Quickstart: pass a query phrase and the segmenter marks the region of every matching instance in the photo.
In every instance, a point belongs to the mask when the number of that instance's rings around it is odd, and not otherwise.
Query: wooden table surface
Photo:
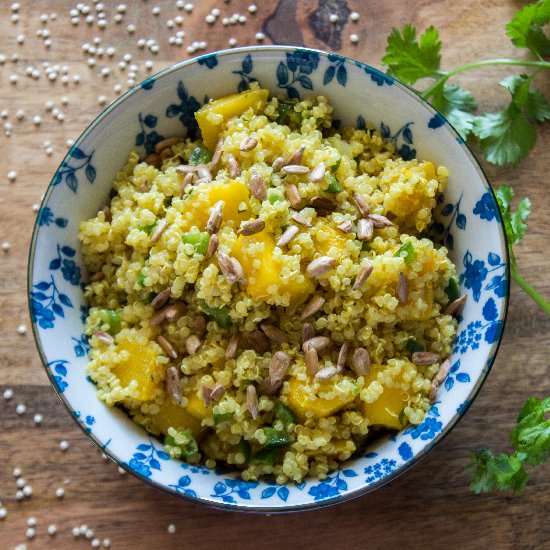
[[[550,479],[548,466],[539,467],[522,496],[474,495],[469,491],[466,467],[470,452],[481,445],[497,451],[508,449],[508,433],[524,400],[532,394],[549,396],[550,320],[514,285],[509,316],[500,354],[480,395],[458,427],[420,464],[385,488],[347,504],[302,514],[271,517],[214,511],[167,496],[129,476],[120,476],[112,463],[105,463],[74,423],[50,387],[30,334],[19,335],[18,325],[29,325],[25,290],[27,253],[35,215],[34,209],[65,152],[67,139],[74,139],[101,109],[97,96],[115,99],[114,83],[127,87],[127,77],[116,65],[129,52],[139,66],[138,81],[144,78],[143,60],[154,59],[154,72],[189,56],[186,47],[194,41],[208,40],[207,52],[226,47],[231,36],[241,45],[256,44],[255,33],[262,30],[266,34],[265,43],[293,43],[333,50],[379,66],[389,29],[411,21],[422,29],[433,23],[441,32],[445,67],[452,67],[482,57],[518,56],[504,33],[504,25],[521,3],[508,0],[431,1],[427,0],[323,0],[258,2],[257,14],[247,13],[249,2],[197,1],[192,13],[177,10],[174,1],[130,1],[121,25],[112,21],[118,2],[104,0],[108,24],[105,30],[85,23],[82,15],[78,26],[71,25],[69,11],[77,3],[60,0],[22,1],[17,24],[11,21],[10,1],[0,1],[0,51],[7,59],[0,67],[0,111],[9,110],[7,121],[14,127],[10,138],[0,131],[0,228],[12,248],[1,256],[0,299],[0,391],[12,387],[16,395],[9,401],[0,398],[0,498],[9,515],[0,522],[0,549],[27,542],[29,548],[86,548],[90,543],[72,538],[71,527],[85,523],[101,538],[109,537],[115,549],[208,548],[294,548],[339,549],[448,548],[535,549],[550,548]],[[486,168],[493,183],[510,182],[519,194],[532,197],[534,210],[528,234],[518,252],[521,268],[546,296],[550,296],[549,223],[550,124],[539,130],[538,143],[528,160],[515,169]],[[508,98],[495,84],[507,73],[505,68],[464,74],[459,82],[475,91],[484,110],[496,109]],[[117,52],[111,61],[104,53],[92,70],[80,46],[98,36],[102,47],[114,46]],[[34,491],[31,499],[17,503],[12,469],[17,466]],[[170,30],[165,23],[179,13],[185,17],[183,47],[170,45],[168,39],[179,27]],[[349,9],[360,12],[360,22],[331,25],[325,21],[332,11],[345,17]],[[157,56],[136,47],[137,38],[155,38],[161,48]],[[223,28],[221,18],[236,12],[247,15],[247,23]],[[26,521],[31,515],[37,519],[37,536],[32,542],[25,539]],[[211,30],[203,20],[213,7],[221,8],[220,19]],[[60,123],[44,110],[48,99],[66,115]],[[47,79],[41,63],[60,64],[56,81]],[[36,31],[41,28],[51,31],[51,47],[46,49]],[[41,25],[40,14],[54,12],[58,18]],[[24,73],[30,65],[41,71],[37,81]],[[53,522],[58,527],[56,538],[49,538],[45,530]],[[26,403],[27,413],[19,417],[15,414],[16,403]],[[35,412],[45,415],[41,428],[32,423]],[[96,74],[106,65],[112,72],[105,80]],[[65,487],[65,499],[55,499],[55,488]],[[71,443],[68,452],[58,450],[62,438]],[[54,152],[48,157],[43,146],[49,139]],[[360,36],[358,45],[350,44],[350,33]],[[7,173],[17,171],[17,181],[9,183]],[[170,522],[177,526],[176,535],[166,532]],[[32,125],[35,114],[43,118],[41,126]],[[162,11],[156,18],[150,11],[158,4]],[[16,86],[9,83],[12,73],[20,77]],[[23,122],[15,117],[20,108],[26,113]],[[131,23],[137,26],[133,36],[125,28]],[[62,82],[65,64],[70,82]],[[73,83],[74,74],[80,75],[80,85]],[[26,36],[21,46],[16,36]]]

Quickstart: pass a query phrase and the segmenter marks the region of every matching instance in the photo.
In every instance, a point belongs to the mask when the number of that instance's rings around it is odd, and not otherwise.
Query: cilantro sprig
[[[527,48],[534,59],[486,59],[464,65],[449,71],[441,70],[441,42],[437,28],[429,26],[422,35],[417,37],[417,29],[409,23],[400,30],[394,28],[388,37],[386,51],[382,61],[388,67],[388,73],[395,76],[410,86],[429,78],[432,83],[418,92],[441,112],[465,139],[478,143],[482,153],[488,162],[499,165],[516,164],[528,155],[536,140],[536,124],[550,119],[550,107],[543,93],[532,84],[541,71],[550,69],[550,63],[544,59],[550,55],[550,39],[544,34],[544,26],[550,22],[550,0],[541,0],[518,11],[506,27],[506,31],[516,48]],[[471,92],[448,82],[451,78],[465,71],[493,65],[517,66],[532,70],[528,73],[506,77],[498,83],[510,93],[510,102],[506,107],[494,113],[473,114],[478,105]]]

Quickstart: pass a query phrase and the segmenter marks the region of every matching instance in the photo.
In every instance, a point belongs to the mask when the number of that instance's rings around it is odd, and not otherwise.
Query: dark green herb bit
[[[107,332],[111,334],[116,334],[120,330],[121,326],[121,317],[118,311],[111,310],[102,310],[100,315],[102,322],[108,325],[109,327]]]
[[[212,154],[207,148],[196,147],[189,158],[189,164],[196,165],[203,164],[207,164],[212,158]]]
[[[343,191],[343,188],[334,174],[330,174],[329,177],[329,184],[326,190],[327,192],[332,193],[339,193]]]
[[[279,124],[299,126],[302,120],[302,115],[294,110],[295,102],[289,101],[282,99],[278,99],[277,116],[275,120]]]
[[[215,425],[225,422],[232,419],[234,415],[230,412],[226,413],[218,413],[214,412],[213,415],[213,420]]]
[[[214,307],[210,307],[203,303],[201,306],[201,310],[205,313],[208,318],[215,321],[220,327],[225,329],[229,328],[232,324],[232,320],[230,316],[229,310],[226,306],[219,308]]]
[[[396,257],[400,257],[404,259],[406,265],[410,266],[416,260],[417,254],[415,249],[411,242],[406,242],[400,247],[394,255]]]
[[[249,442],[243,439],[242,438],[238,445],[238,451],[242,453],[244,455],[245,459],[245,463],[249,461],[251,454],[251,448]]]
[[[278,461],[280,454],[280,448],[276,447],[270,448],[263,448],[256,452],[253,457],[253,462],[258,462],[264,464],[270,465],[274,465]]]
[[[330,167],[330,170],[333,174],[336,173],[336,172],[340,166],[342,160],[341,156],[336,162],[335,164]]]
[[[445,289],[446,294],[450,303],[457,299],[461,296],[460,289],[457,279],[455,277],[451,277],[447,286]]]
[[[187,244],[191,244],[195,249],[198,254],[205,255],[207,251],[210,238],[209,234],[205,232],[190,232],[182,234],[182,242]]]
[[[272,427],[264,427],[263,430],[266,437],[266,441],[263,445],[263,449],[279,447],[283,447],[291,443],[291,438],[286,432],[278,430]]]
[[[283,200],[283,196],[280,194],[276,192],[270,192],[268,198],[268,199],[271,204],[274,204],[276,202],[281,201]]]
[[[169,428],[168,433],[170,434],[165,437],[164,444],[176,458],[187,458],[197,453],[198,451],[198,444],[194,438],[188,430],[177,431],[173,428]]]
[[[287,424],[296,423],[296,418],[293,412],[285,405],[281,401],[277,401],[274,406],[274,411],[275,417],[283,422],[286,426]]]
[[[150,235],[156,224],[156,222],[155,222],[151,224],[147,224],[138,226],[138,229],[145,232],[148,235]]]
[[[405,349],[408,353],[412,355],[413,353],[421,351],[425,351],[425,346],[421,343],[417,342],[414,338],[410,338],[406,343],[405,345]]]
[[[143,287],[145,286],[145,276],[142,271],[139,271],[136,279],[136,283],[140,286]]]

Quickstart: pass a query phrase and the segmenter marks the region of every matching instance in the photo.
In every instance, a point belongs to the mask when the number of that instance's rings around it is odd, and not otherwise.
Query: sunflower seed
[[[246,336],[248,347],[252,348],[255,351],[262,354],[270,350],[271,346],[270,342],[266,335],[260,330],[256,329],[248,333]]]
[[[237,232],[238,235],[249,236],[253,235],[260,232],[265,228],[265,224],[264,220],[258,219],[248,222],[243,222]]]
[[[258,145],[258,140],[255,138],[251,136],[246,136],[241,142],[239,146],[240,151],[243,152],[251,151],[253,149]]]
[[[166,147],[168,148],[163,149],[159,154],[161,161],[163,161],[173,156],[173,151],[171,147]]]
[[[367,259],[363,261],[361,266],[357,274],[353,285],[352,290],[357,290],[365,283],[372,273],[374,268],[372,262]]]
[[[370,208],[363,196],[356,192],[353,192],[352,197],[352,201],[363,217],[367,217],[370,212]]]
[[[211,403],[211,398],[212,390],[209,386],[203,385],[201,389],[202,397],[205,406],[208,407]]]
[[[306,166],[294,164],[287,164],[281,168],[281,172],[288,175],[295,175],[306,174],[309,172],[309,168]]]
[[[92,282],[97,282],[102,280],[105,279],[105,274],[101,271],[95,273],[90,277],[89,281]]]
[[[322,381],[324,381],[328,380],[338,373],[337,368],[331,365],[330,365],[319,370],[315,375],[315,379]]]
[[[240,336],[238,333],[234,333],[230,338],[227,345],[224,356],[225,360],[233,359],[236,355],[240,340]]]
[[[211,160],[208,165],[208,168],[212,171],[216,170],[218,166],[219,162],[221,158],[224,139],[220,138],[217,143],[214,153]]]
[[[172,345],[164,336],[160,335],[156,338],[156,340],[159,345],[166,353],[170,358],[175,359],[177,358],[177,353],[175,349]]]
[[[317,166],[310,172],[309,177],[310,181],[314,182],[318,182],[322,180],[323,180],[324,177],[326,172],[326,167],[324,163],[321,163]]]
[[[191,336],[187,337],[185,342],[187,353],[190,355],[195,355],[199,349],[202,343],[198,336],[194,335],[189,335]]]
[[[318,352],[320,352],[327,348],[331,345],[331,339],[325,336],[314,336],[304,342],[302,346],[302,350],[305,351],[307,347],[311,346]]]
[[[155,309],[160,309],[166,304],[170,297],[171,291],[170,287],[169,287],[159,292],[156,296],[155,296],[151,302],[151,306]]]
[[[327,216],[333,212],[337,209],[337,204],[333,201],[327,198],[323,197],[313,197],[310,202],[310,204],[316,211],[318,215],[323,216]]]
[[[246,286],[246,281],[244,269],[238,260],[225,254],[225,253],[218,251],[217,256],[219,266],[225,278],[229,284],[239,283]]]
[[[328,256],[322,256],[310,262],[306,268],[306,273],[310,278],[317,277],[322,275],[333,268],[336,263],[336,259]]]
[[[182,164],[175,167],[175,171],[180,174],[182,174],[195,173],[197,169],[197,165],[186,165]]]
[[[286,162],[284,158],[279,156],[275,158],[272,164],[272,168],[274,172],[276,172],[280,170],[285,164],[285,162]]]
[[[467,300],[467,295],[463,295],[447,305],[443,311],[443,314],[447,315],[458,316],[462,311],[464,307]]]
[[[267,188],[264,180],[261,175],[256,172],[253,172],[250,178],[250,189],[252,194],[256,199],[260,200],[264,200],[267,195]]]
[[[268,338],[272,341],[279,344],[283,344],[288,342],[288,335],[276,326],[266,323],[261,323],[260,326],[261,329]]]
[[[292,214],[291,219],[300,225],[310,228],[312,225],[306,218],[299,214]]]
[[[172,366],[167,369],[166,374],[166,387],[169,394],[175,403],[180,404],[182,399],[182,391],[181,382],[176,367]]]
[[[160,238],[166,229],[167,227],[167,223],[165,219],[161,219],[163,220],[160,220],[155,229],[151,237],[151,241],[152,243],[156,243]]]
[[[337,230],[338,229],[344,233],[347,234],[351,233],[353,230],[353,223],[349,220],[345,220],[345,221],[341,223],[337,226]]]
[[[290,358],[284,351],[278,351],[273,356],[270,364],[268,377],[262,382],[261,386],[262,392],[268,395],[271,395],[279,389],[287,372],[290,365]]]
[[[160,168],[161,164],[162,163],[161,158],[158,154],[154,153],[153,153],[144,158],[144,162],[157,168]]]
[[[297,189],[296,185],[292,184],[285,185],[285,191],[286,197],[294,209],[298,209],[301,203],[301,198]]]
[[[246,401],[247,407],[253,419],[256,420],[258,413],[258,398],[256,389],[254,385],[251,384],[246,387]]]
[[[375,228],[380,228],[392,226],[394,225],[393,222],[386,217],[382,215],[375,214],[371,214],[367,217],[372,221]]]
[[[366,241],[372,239],[373,236],[374,224],[371,219],[366,219],[362,218],[357,221],[357,238],[362,241]]]
[[[114,338],[109,334],[103,331],[97,331],[93,334],[98,340],[108,345],[110,345],[114,343]]]
[[[412,362],[417,365],[431,365],[438,362],[440,358],[439,354],[430,352],[422,351],[417,351],[412,354]]]
[[[212,207],[210,215],[206,224],[206,229],[208,233],[212,234],[217,233],[221,225],[223,217],[223,209],[225,204],[224,201],[220,200]]]
[[[370,356],[368,350],[362,347],[359,347],[354,350],[350,361],[352,370],[359,376],[368,374],[370,366]]]
[[[193,329],[199,334],[204,334],[206,330],[207,326],[207,322],[204,316],[199,314],[193,319],[192,324]]]
[[[105,221],[110,223],[112,220],[112,215],[111,210],[109,206],[106,206],[101,209],[101,212],[103,212],[105,220]]]
[[[277,246],[280,247],[287,245],[298,233],[299,231],[298,227],[294,225],[289,225],[285,230],[277,242]]]
[[[164,150],[173,146],[180,142],[181,142],[181,138],[175,137],[170,137],[172,138],[167,138],[160,141],[155,144],[155,151],[156,153],[160,153]]]
[[[197,168],[197,174],[201,183],[207,183],[211,181],[212,181],[212,175],[209,168],[205,165],[198,165]]]
[[[185,194],[186,188],[190,185],[192,185],[194,177],[194,173],[192,172],[188,172],[183,179],[182,184],[180,190],[180,199]]]
[[[164,307],[158,311],[151,317],[150,322],[150,326],[153,327],[160,325],[163,321],[167,320],[170,322],[176,321],[184,314],[185,310],[185,304],[179,302],[171,304]]]
[[[303,155],[305,151],[305,146],[300,146],[298,150],[297,150],[287,159],[286,164],[289,165],[299,165],[302,163]]]
[[[210,259],[214,254],[216,252],[219,245],[219,239],[217,235],[216,234],[212,234],[209,241],[205,257],[206,259]]]
[[[344,342],[340,348],[337,360],[337,365],[336,365],[338,372],[342,371],[346,364],[347,358],[349,351],[350,346],[348,342]]]
[[[314,295],[306,305],[304,308],[300,317],[300,320],[303,321],[307,318],[316,313],[322,308],[325,303],[325,298],[319,295]]]
[[[240,174],[240,168],[238,163],[233,154],[229,153],[227,155],[227,164],[229,176],[233,179],[237,178]]]
[[[213,388],[203,385],[202,388],[202,394],[204,403],[207,408],[212,402],[216,402],[222,397],[225,392],[224,386],[218,383],[216,383]]]
[[[408,282],[404,274],[400,270],[398,279],[397,290],[397,296],[400,303],[406,303],[408,299],[409,289]]]
[[[315,332],[314,325],[310,323],[304,323],[302,327],[302,342],[305,342],[311,339],[315,336]]]
[[[449,360],[445,360],[441,365],[437,373],[432,381],[430,389],[429,398],[432,401],[434,401],[438,390],[448,376],[451,366]]]
[[[319,365],[318,354],[315,348],[309,345],[304,352],[304,361],[308,372],[312,377],[317,373],[319,369]]]

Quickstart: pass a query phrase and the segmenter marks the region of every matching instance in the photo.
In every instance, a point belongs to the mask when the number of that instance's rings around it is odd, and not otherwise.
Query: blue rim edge
[[[210,508],[236,512],[242,512],[264,514],[281,514],[320,509],[350,501],[375,491],[398,478],[421,460],[450,433],[473,403],[491,370],[500,347],[508,316],[510,292],[510,264],[508,242],[499,209],[498,211],[499,231],[506,259],[506,290],[502,320],[503,324],[498,341],[493,343],[488,358],[475,386],[468,395],[460,412],[455,414],[440,433],[416,455],[396,470],[373,484],[355,490],[344,495],[339,495],[327,500],[294,506],[272,507],[233,505],[213,501],[200,497],[192,497],[177,492],[140,474],[121,461],[92,433],[87,432],[83,422],[73,414],[74,409],[59,390],[47,365],[48,361],[44,353],[36,324],[31,322],[34,340],[46,373],[58,397],[79,427],[92,442],[115,463],[138,479],[167,494]],[[425,99],[413,89],[392,76],[394,83],[423,106],[429,113],[439,115],[448,126],[478,172],[497,205],[496,195],[482,167],[470,148],[450,122]],[[315,52],[326,59],[330,53],[325,51],[316,49],[283,45],[264,45],[243,47],[212,52],[208,55],[222,56],[263,51],[292,51]],[[141,82],[113,102],[97,116],[91,122],[80,135],[65,156],[61,164],[67,160],[73,147],[78,147],[92,129],[112,111],[128,98],[141,90]],[[39,215],[37,215],[32,233],[27,265],[27,302],[29,314],[32,318],[30,295],[32,287],[35,249],[39,230]],[[197,63],[203,56],[199,56],[171,66],[146,79],[152,81],[178,70],[183,67]],[[345,56],[340,56],[348,63],[387,76],[384,72],[364,63]],[[57,167],[41,202],[39,212],[46,205],[53,190],[53,181],[59,169]]]

